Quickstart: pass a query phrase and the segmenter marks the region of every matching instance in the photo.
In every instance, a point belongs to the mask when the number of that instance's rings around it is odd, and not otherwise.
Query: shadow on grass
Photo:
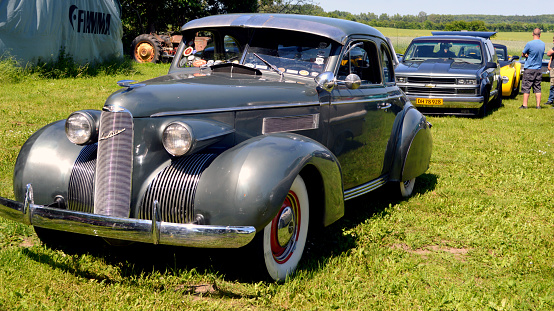
[[[137,243],[119,246],[110,245],[100,238],[77,235],[65,239],[63,244],[47,244],[50,248],[60,250],[69,255],[89,254],[102,260],[107,263],[121,268],[121,275],[131,282],[138,277],[158,272],[162,273],[194,270],[201,274],[225,275],[225,279],[241,282],[255,283],[265,279],[260,275],[261,261],[254,259],[255,255],[260,255],[252,245],[237,249],[201,249]],[[388,185],[370,193],[346,202],[344,217],[330,226],[311,233],[299,270],[314,271],[318,269],[319,265],[356,247],[356,238],[342,233],[371,218],[384,215],[390,212],[389,205],[394,206],[403,200],[394,193],[399,190]],[[107,277],[81,268],[75,264],[59,261],[47,254],[33,249],[24,249],[23,253],[33,260],[84,278],[94,279],[108,283],[115,282]],[[413,193],[423,194],[433,190],[437,183],[437,176],[432,174],[423,174],[418,179]],[[235,294],[218,291],[217,295],[232,298],[238,298]]]

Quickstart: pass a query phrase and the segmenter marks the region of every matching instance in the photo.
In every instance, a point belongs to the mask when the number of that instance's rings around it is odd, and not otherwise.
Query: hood
[[[278,74],[251,75],[223,73],[212,73],[207,70],[205,75],[196,70],[193,75],[191,71],[179,73],[173,73],[139,83],[139,86],[131,88],[124,88],[112,94],[106,101],[105,105],[115,105],[123,107],[130,111],[134,117],[148,117],[159,112],[179,112],[200,110],[244,108],[293,103],[311,102],[318,101],[318,97],[314,80],[306,78],[301,79],[285,78],[281,82]]]
[[[465,75],[478,76],[485,65],[479,64],[472,64],[464,62],[455,61],[451,59],[430,59],[423,61],[407,61],[401,62],[395,70],[396,74],[411,74],[416,73],[419,75],[450,75],[463,76]]]

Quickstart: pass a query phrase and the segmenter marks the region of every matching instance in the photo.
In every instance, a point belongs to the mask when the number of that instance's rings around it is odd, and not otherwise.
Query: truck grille
[[[115,108],[108,112],[105,107],[101,114],[100,123],[95,186],[94,203],[94,213],[97,214],[121,217],[129,217],[132,173],[133,129],[133,123],[132,116],[127,110]]]
[[[217,156],[214,154],[195,154],[184,157],[175,160],[167,167],[162,170],[152,181],[149,185],[143,198],[137,218],[151,220],[154,201],[158,201],[158,214],[161,221],[177,223],[190,223],[194,221],[194,199],[199,179],[202,173],[213,160]]]
[[[407,77],[407,82],[410,83],[432,84],[456,84],[456,78],[447,78],[427,77]]]

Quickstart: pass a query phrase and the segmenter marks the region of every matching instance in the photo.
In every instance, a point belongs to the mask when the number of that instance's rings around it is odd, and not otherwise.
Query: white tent
[[[10,56],[16,59],[21,66],[39,61],[55,61],[58,57],[61,49],[80,64],[105,61],[113,58],[123,57],[122,36],[123,31],[120,16],[120,6],[118,0],[16,0],[0,0],[0,57]]]

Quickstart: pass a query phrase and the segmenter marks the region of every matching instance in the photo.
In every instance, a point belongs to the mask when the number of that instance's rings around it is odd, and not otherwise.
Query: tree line
[[[377,27],[388,27],[404,29],[455,30],[486,31],[519,32],[531,31],[537,27],[548,32],[554,32],[554,15],[524,16],[480,15],[443,15],[420,12],[416,15],[404,15],[396,14],[392,16],[385,14],[378,15],[370,12],[357,14],[341,11],[326,12],[311,0],[163,0],[159,1],[145,0],[120,0],[124,35],[123,42],[127,47],[138,34],[155,32],[162,33],[178,31],[182,25],[191,20],[209,15],[231,13],[285,13],[324,16],[351,20]]]

